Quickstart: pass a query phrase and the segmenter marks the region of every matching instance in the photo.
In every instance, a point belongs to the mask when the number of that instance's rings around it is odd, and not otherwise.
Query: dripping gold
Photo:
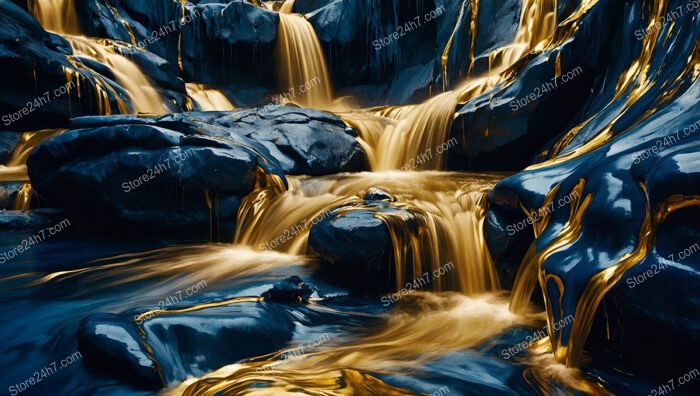
[[[44,228],[40,230],[36,233],[25,239],[16,247],[11,250],[4,252],[0,256],[0,264],[3,264],[15,258],[21,254],[29,250],[33,246],[45,241],[47,239],[56,235],[71,225],[70,220],[66,219],[53,226]]]
[[[687,6],[680,5],[672,10],[668,11],[666,15],[662,15],[659,21],[645,29],[637,29],[634,34],[638,41],[651,34],[659,31],[668,24],[674,22],[684,16],[686,11],[689,13],[697,13],[700,8],[700,0],[692,0],[685,5]]]
[[[508,103],[512,111],[516,111],[521,108],[535,102],[546,94],[551,92],[559,88],[559,80],[561,80],[562,85],[567,83],[584,73],[581,67],[578,67],[560,76],[555,75],[551,80],[551,82],[545,82],[539,87],[535,87],[531,93],[523,98],[515,99]]]
[[[145,38],[137,43],[135,45],[141,49],[145,49],[148,44],[153,44],[163,38],[173,33],[179,32],[182,28],[195,20],[201,16],[201,12],[197,9],[196,9],[183,17],[176,20],[172,20],[153,31]]]
[[[16,122],[40,108],[48,104],[53,100],[57,99],[67,94],[72,89],[76,87],[74,81],[71,81],[53,91],[53,96],[51,96],[50,91],[47,91],[43,94],[28,102],[27,102],[26,106],[14,113],[9,114],[2,117],[2,120],[5,126],[9,126],[14,122]]]
[[[533,225],[549,217],[558,208],[563,207],[580,198],[580,193],[576,190],[557,201],[557,207],[555,208],[555,202],[552,200],[541,207],[538,210],[530,212],[525,220],[507,226],[506,229],[509,235],[512,236],[528,227],[528,225]]]
[[[142,314],[134,315],[134,320],[136,324],[142,324],[145,320],[149,320],[158,314],[164,311],[169,307],[173,307],[176,303],[180,303],[185,299],[194,295],[208,286],[207,281],[203,280],[185,289],[184,298],[182,290],[179,290],[172,295],[164,299],[159,301],[156,307]]]
[[[179,152],[171,157],[167,158],[153,167],[149,169],[142,175],[132,181],[125,182],[121,185],[125,193],[128,193],[142,186],[148,182],[156,178],[161,174],[171,169],[171,158],[174,164],[181,166],[184,161],[194,155],[195,150],[192,148],[184,152]]]
[[[394,32],[380,39],[376,39],[372,43],[376,51],[389,45],[394,42],[395,42],[408,33],[413,31],[421,27],[423,23],[426,23],[436,19],[447,11],[443,5],[437,8],[422,16],[417,16],[411,20],[407,21],[404,25],[398,26]]]
[[[399,291],[390,295],[384,296],[380,299],[385,307],[396,302],[403,297],[411,294],[416,291],[421,289],[426,286],[433,283],[433,281],[447,274],[447,273],[455,268],[454,264],[451,261],[432,271],[432,278],[430,277],[431,273],[427,271],[421,276],[414,279],[413,282],[407,282],[403,288]]]
[[[33,373],[31,377],[20,383],[9,387],[9,392],[11,396],[15,396],[25,391],[61,370],[82,359],[82,355],[80,351],[76,351],[76,352],[66,357],[60,361],[60,367],[55,360],[48,365]]]

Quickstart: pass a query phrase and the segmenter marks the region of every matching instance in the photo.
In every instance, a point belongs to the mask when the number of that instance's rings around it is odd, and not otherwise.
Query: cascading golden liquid
[[[449,263],[454,264],[454,270],[432,284],[435,290],[456,290],[468,294],[476,294],[499,289],[498,277],[485,244],[482,229],[485,210],[483,205],[486,192],[501,179],[502,175],[474,174],[451,174],[428,172],[384,173],[367,173],[321,178],[289,177],[289,191],[273,193],[263,190],[246,198],[239,209],[239,224],[234,243],[249,246],[261,250],[272,248],[290,254],[305,254],[307,237],[312,225],[323,219],[331,216],[331,210],[350,204],[354,205],[340,212],[360,209],[375,210],[369,206],[361,206],[363,193],[374,186],[395,195],[398,207],[409,209],[420,221],[414,228],[404,219],[394,218],[392,214],[375,212],[375,216],[386,223],[394,240],[395,272],[400,275],[396,282],[399,290],[407,280],[401,274],[422,274]]]
[[[513,43],[493,51],[490,55],[490,70],[483,76],[471,77],[458,88],[434,97],[418,105],[378,107],[374,109],[339,112],[340,116],[350,125],[359,131],[372,171],[382,171],[399,169],[420,170],[443,170],[446,155],[436,155],[437,148],[447,141],[457,105],[484,93],[507,78],[503,72],[529,51],[543,47],[546,39],[553,35],[556,24],[557,0],[538,1],[528,0],[523,5],[520,23]],[[444,69],[442,73],[447,74],[446,60],[449,56],[449,41],[442,55]],[[478,33],[474,24],[471,32],[473,41]],[[473,0],[471,10],[478,9],[478,1]],[[457,31],[457,25],[452,34]]]
[[[74,0],[31,0],[29,6],[30,11],[41,24],[46,29],[62,35],[71,45],[75,56],[88,58],[108,66],[120,84],[127,92],[136,113],[162,114],[168,111],[169,107],[160,94],[158,90],[134,62],[116,51],[112,42],[104,39],[95,39],[79,35],[80,33]],[[98,97],[100,114],[112,114],[105,91],[110,91],[119,103],[118,95],[104,80],[99,78],[94,81]],[[74,65],[76,70],[66,71],[67,82],[81,79],[75,76],[83,66]],[[120,102],[120,112],[125,113],[125,107]],[[122,22],[131,31],[129,25],[122,18]]]
[[[28,0],[28,6],[29,10],[46,30],[61,34],[80,34],[80,31],[75,7],[74,0]]]
[[[85,57],[96,61],[110,67],[111,71],[127,93],[135,112],[149,114],[163,114],[168,111],[168,106],[158,90],[144,73],[140,69],[136,63],[116,51],[112,42],[102,39],[95,39],[79,36],[63,35],[70,44],[74,52],[74,56]]]
[[[29,210],[33,191],[28,178],[26,163],[29,156],[36,146],[52,137],[56,136],[66,131],[65,129],[50,129],[24,133],[18,145],[14,150],[6,165],[0,165],[0,182],[26,182],[20,189],[13,205],[13,210],[25,211]]]
[[[224,111],[233,110],[236,108],[234,105],[221,90],[210,87],[204,84],[192,83],[186,83],[187,92],[189,97],[196,102],[203,111]]]
[[[353,203],[347,210],[366,209],[360,197],[371,187],[383,188],[397,198],[397,205],[409,212],[418,232],[408,229],[404,218],[385,213],[374,214],[388,225],[393,242],[398,287],[407,275],[453,262],[456,270],[433,284],[434,290],[456,290],[468,295],[419,293],[406,299],[407,304],[392,312],[381,329],[364,338],[339,339],[322,348],[285,364],[272,375],[260,375],[260,369],[274,364],[284,351],[262,360],[224,367],[200,380],[188,380],[175,391],[191,395],[238,394],[278,394],[303,389],[310,394],[411,394],[410,390],[393,387],[367,373],[385,373],[477,345],[513,325],[534,322],[527,310],[527,291],[542,275],[537,266],[547,255],[530,252],[527,274],[520,275],[511,305],[517,313],[509,311],[506,297],[493,294],[474,296],[498,289],[498,280],[483,238],[484,195],[500,177],[489,175],[474,176],[437,174],[429,172],[392,172],[316,178],[289,177],[290,188],[286,191],[279,178],[259,179],[257,189],[242,201],[235,243],[243,246],[207,248],[185,253],[175,264],[168,254],[143,267],[138,259],[46,275],[38,284],[88,274],[100,279],[115,277],[112,286],[149,276],[186,272],[215,279],[224,279],[260,271],[260,262],[279,266],[297,262],[297,256],[249,250],[269,250],[270,242],[301,224],[304,228],[279,245],[278,251],[304,255],[310,225],[331,209]],[[446,142],[457,105],[475,97],[507,79],[503,72],[529,51],[545,48],[556,24],[556,0],[524,0],[519,28],[513,43],[489,53],[489,71],[483,76],[472,76],[457,89],[430,99],[421,104],[342,112],[343,119],[361,132],[361,142],[374,171],[396,170],[421,160],[408,170],[441,170],[447,154],[423,160],[422,154]],[[276,53],[281,92],[295,91],[292,101],[308,107],[331,108],[332,88],[320,43],[307,19],[292,13],[293,0],[288,0],[279,7],[280,17],[279,34]],[[107,64],[127,91],[138,112],[161,113],[166,107],[159,93],[133,62],[109,49],[112,44],[67,34],[79,34],[74,13],[56,22],[46,10],[58,2],[35,0],[33,12],[46,28],[66,34],[76,54]],[[591,197],[572,205],[571,229],[546,251],[551,253],[571,242]],[[203,86],[188,84],[190,95],[204,108],[226,106],[225,99]],[[472,62],[477,31],[478,0],[471,0]],[[443,77],[446,82],[451,39],[443,51]],[[302,93],[299,88],[318,78],[322,83]],[[577,331],[576,343],[585,340],[585,327]],[[73,10],[72,0],[63,0],[64,10]],[[597,298],[605,293],[594,287],[589,293]],[[564,350],[554,334],[555,353]],[[255,386],[256,382],[271,385],[263,390]],[[591,7],[588,0],[580,8]]]
[[[330,107],[332,100],[332,91],[331,82],[321,45],[312,26],[302,14],[291,14],[294,2],[293,0],[287,0],[279,10],[279,25],[277,43],[275,52],[277,65],[278,83],[281,98],[285,99],[303,106],[323,109]]]

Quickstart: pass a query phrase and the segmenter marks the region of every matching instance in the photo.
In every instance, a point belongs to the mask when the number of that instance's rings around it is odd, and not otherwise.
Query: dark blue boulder
[[[164,387],[160,366],[154,359],[150,350],[143,337],[134,323],[118,315],[102,313],[89,315],[81,321],[77,332],[78,346],[88,369],[108,374],[139,388],[155,390]]]
[[[355,291],[366,292],[382,292],[394,289],[396,285],[395,272],[393,264],[393,245],[387,224],[374,214],[378,211],[398,213],[402,209],[394,209],[383,203],[377,203],[365,209],[352,207],[336,209],[333,214],[312,227],[309,236],[308,247],[311,252],[321,258],[325,274],[334,282]],[[410,217],[410,213],[405,212],[403,216]]]
[[[38,146],[28,159],[28,169],[32,185],[48,206],[68,209],[83,218],[104,218],[144,224],[165,229],[188,225],[196,228],[186,231],[190,233],[200,228],[208,231],[211,219],[230,220],[235,219],[240,198],[253,190],[259,169],[282,175],[275,161],[264,157],[252,148],[201,135],[188,135],[159,127],[140,124],[127,124],[69,131]]]
[[[25,212],[9,210],[0,210],[0,229],[13,230],[33,230],[40,229],[43,227],[56,224],[52,219],[54,212],[52,211],[48,212],[42,211]]]
[[[270,353],[282,348],[291,341],[295,325],[290,315],[274,306],[257,303],[235,303],[230,305],[187,313],[169,313],[165,311],[146,321],[140,326],[145,335],[145,342],[149,345],[154,360],[158,362],[165,383],[170,384],[183,381],[189,376],[199,376],[222,367],[245,359]]]

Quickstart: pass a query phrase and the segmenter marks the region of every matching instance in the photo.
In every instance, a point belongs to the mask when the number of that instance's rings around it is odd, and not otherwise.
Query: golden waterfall
[[[27,172],[26,162],[33,149],[42,142],[66,131],[65,129],[50,129],[38,131],[28,132],[24,133],[18,145],[14,150],[7,163],[8,164],[0,165],[0,183],[5,182],[24,182],[14,203],[13,210],[27,211],[30,209],[30,205],[32,194],[32,190]]]
[[[116,44],[107,39],[98,39],[81,36],[74,4],[74,0],[30,0],[30,11],[45,29],[61,35],[70,43],[75,55],[69,59],[76,70],[66,70],[67,83],[80,78],[79,70],[86,67],[76,60],[75,57],[84,57],[109,66],[117,81],[125,90],[136,113],[157,114],[162,114],[170,110],[158,90],[141,70],[135,62],[119,53],[115,48]],[[120,101],[115,91],[102,79],[98,78],[95,82],[98,98],[99,107],[102,114],[111,114],[112,112],[104,91],[108,90]],[[125,113],[126,107],[120,102],[120,112]]]
[[[406,367],[476,345],[511,326],[533,324],[537,316],[528,311],[528,302],[536,283],[544,276],[540,267],[549,254],[571,242],[580,232],[580,221],[590,201],[590,195],[571,204],[571,218],[560,238],[542,252],[527,251],[511,300],[494,293],[500,286],[483,237],[484,195],[501,177],[497,175],[452,174],[432,172],[443,168],[447,153],[417,162],[428,149],[434,151],[447,140],[458,106],[509,80],[508,69],[526,53],[552,45],[556,23],[557,0],[524,0],[519,27],[512,43],[489,53],[489,71],[483,76],[471,76],[457,88],[414,105],[380,107],[358,110],[337,109],[341,117],[360,132],[360,140],[374,173],[315,178],[289,177],[289,189],[264,184],[242,201],[234,247],[224,248],[202,264],[202,251],[193,251],[179,267],[154,266],[147,268],[153,274],[193,267],[201,271],[225,258],[233,262],[243,255],[246,263],[234,271],[228,266],[215,267],[211,272],[222,278],[255,272],[261,255],[273,265],[286,265],[307,252],[308,225],[328,211],[338,209],[339,216],[357,209],[371,210],[387,225],[392,239],[397,289],[413,275],[452,262],[456,269],[434,283],[431,289],[445,293],[417,293],[402,300],[380,329],[361,339],[341,338],[277,368],[273,377],[260,374],[261,369],[273,365],[285,351],[246,363],[227,366],[200,379],[188,380],[172,391],[189,395],[241,394],[280,394],[302,388],[314,394],[359,394],[373,392],[389,395],[410,394],[409,390],[392,387],[366,372],[390,374],[398,367]],[[293,0],[288,0],[279,7],[280,17],[276,57],[280,92],[295,92],[291,101],[307,107],[333,109],[332,85],[321,46],[311,25],[302,15],[292,14]],[[137,112],[163,113],[168,105],[135,63],[114,50],[112,42],[80,37],[73,1],[31,0],[30,9],[45,28],[63,34],[77,55],[108,65],[127,92]],[[570,346],[566,348],[556,336],[549,340],[557,360],[576,365],[598,302],[626,269],[635,264],[650,240],[641,237],[652,226],[651,219],[641,229],[639,247],[621,261],[620,265],[593,278],[577,308]],[[225,110],[234,107],[221,91],[199,84],[189,83],[188,94],[205,110]],[[377,210],[363,202],[362,195],[371,188],[381,188],[396,197],[396,206],[411,215],[401,216]],[[7,175],[26,175],[26,153],[34,147],[29,134],[5,170]],[[277,249],[284,254],[261,251],[266,244],[301,223],[305,229]],[[470,0],[472,5],[472,62],[479,0]],[[447,81],[449,52],[453,36],[442,50],[443,79]],[[317,78],[322,83],[302,93],[300,87]],[[644,40],[645,50],[652,51],[654,36]],[[546,298],[550,328],[553,321],[551,303]],[[620,82],[620,91],[635,82],[630,78]],[[24,187],[18,205],[30,201]],[[140,269],[128,267],[135,280],[141,276]],[[630,70],[630,76],[645,68],[643,62]],[[584,1],[572,22],[592,1]],[[412,164],[409,169],[429,172],[395,172]],[[603,134],[593,144],[601,144],[611,135]],[[255,387],[265,382],[270,388]],[[575,188],[583,192],[584,182]],[[555,189],[547,198],[554,199]]]
[[[523,4],[520,23],[513,43],[493,51],[490,55],[489,71],[483,76],[470,77],[456,89],[431,98],[421,104],[404,106],[388,106],[365,110],[339,112],[343,119],[349,124],[360,131],[362,144],[367,154],[372,170],[381,171],[410,168],[412,170],[438,170],[444,167],[445,156],[424,156],[425,152],[430,150],[434,153],[437,147],[446,142],[458,103],[462,104],[484,93],[494,86],[506,81],[505,71],[526,53],[542,47],[547,39],[553,35],[556,24],[557,0],[536,1],[526,0]],[[447,61],[452,40],[451,37],[443,51],[443,75],[447,76]],[[478,34],[475,22],[471,26],[473,39]],[[478,9],[478,0],[471,0],[474,9]]]
[[[493,175],[423,172],[389,173],[365,173],[322,178],[290,178],[288,191],[271,194],[266,190],[248,196],[241,205],[238,228],[234,243],[264,250],[267,244],[292,229],[300,230],[277,250],[290,254],[300,255],[306,253],[306,243],[311,224],[329,215],[323,212],[349,204],[340,211],[340,215],[348,211],[363,209],[374,211],[375,216],[386,223],[393,240],[397,291],[418,274],[432,271],[449,262],[454,264],[455,269],[434,282],[433,289],[459,291],[471,295],[499,289],[498,278],[483,238],[484,194],[502,178]],[[412,213],[412,218],[406,218],[384,212],[380,213],[370,206],[363,206],[362,195],[372,187],[381,188],[396,197],[398,207]]]
[[[222,91],[218,89],[210,87],[204,84],[192,83],[186,83],[186,87],[189,97],[196,102],[203,111],[214,111],[216,110],[221,111],[234,110],[235,108],[234,104],[230,101]]]
[[[287,0],[281,7],[279,11],[279,25],[278,36],[275,54],[277,59],[278,87],[281,93],[281,97],[305,107],[322,108],[327,108],[331,105],[332,97],[331,79],[329,75],[321,45],[312,26],[302,14],[291,14],[293,6],[293,0]],[[306,90],[307,84],[320,80],[319,84]]]
[[[508,80],[507,69],[529,51],[543,49],[553,37],[556,21],[556,0],[523,2],[520,24],[514,42],[489,54],[489,72],[482,76],[471,76],[457,88],[416,105],[379,107],[365,110],[336,110],[348,124],[360,131],[360,140],[374,173],[322,178],[292,177],[288,190],[260,189],[246,198],[241,206],[235,243],[264,251],[266,244],[297,224],[306,224],[331,209],[342,207],[334,213],[341,216],[354,210],[373,210],[361,198],[370,187],[382,188],[396,198],[395,205],[410,215],[406,217],[375,210],[375,215],[387,224],[393,243],[398,288],[407,276],[449,261],[455,262],[455,272],[432,286],[433,290],[457,290],[460,294],[417,293],[398,302],[382,327],[361,339],[341,338],[307,354],[277,364],[287,351],[224,367],[199,379],[188,380],[168,393],[190,395],[246,394],[265,395],[292,394],[299,389],[314,395],[367,394],[399,395],[412,394],[410,390],[392,387],[367,372],[390,374],[396,369],[432,359],[440,354],[473,346],[515,324],[532,325],[536,319],[527,309],[509,311],[509,298],[498,294],[480,294],[498,289],[498,281],[482,234],[484,194],[499,180],[499,176],[394,171],[415,163],[422,153],[446,142],[457,106]],[[606,390],[583,379],[577,371],[564,369],[555,361],[547,361],[544,372],[528,372],[529,380],[542,389],[547,387],[538,381],[556,372],[557,381],[587,394],[606,394]],[[305,229],[277,249],[292,254],[305,254],[309,229]],[[434,156],[409,170],[440,170],[446,158]],[[534,359],[546,359],[552,352],[547,338],[533,348]],[[296,67],[279,57],[278,70]],[[474,14],[470,27],[474,39],[477,26]],[[449,57],[450,41],[443,50],[443,61]],[[478,0],[471,0],[473,9],[478,10]],[[274,375],[266,375],[266,368],[274,368]]]
[[[75,56],[88,58],[108,66],[118,82],[125,90],[136,113],[155,114],[162,114],[168,111],[168,107],[158,90],[141,70],[135,62],[117,52],[113,43],[108,40],[87,38],[82,36],[74,36],[64,35],[65,39],[71,44]]]
[[[79,34],[80,32],[77,16],[76,14],[74,0],[28,0],[28,6],[29,10],[46,30],[52,31],[57,33],[70,34]]]

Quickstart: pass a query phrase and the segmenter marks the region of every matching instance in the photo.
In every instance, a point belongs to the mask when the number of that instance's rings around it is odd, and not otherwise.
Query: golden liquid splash
[[[291,14],[293,6],[293,0],[287,0],[279,10],[279,25],[276,52],[278,87],[281,91],[282,97],[290,96],[289,100],[303,106],[324,109],[332,105],[332,91],[331,82],[321,45],[312,26],[302,14]]]
[[[79,27],[74,0],[28,0],[28,7],[30,12],[40,23],[44,29],[57,33],[64,34],[71,34],[76,35],[81,33]]]
[[[179,394],[191,396],[228,395],[294,395],[303,390],[304,395],[348,395],[371,394],[394,395],[414,395],[413,391],[388,385],[367,373],[388,374],[398,373],[452,352],[460,351],[477,345],[512,326],[534,323],[535,315],[515,315],[508,310],[506,296],[492,294],[470,297],[454,293],[436,294],[418,292],[405,298],[405,304],[400,304],[390,313],[381,327],[368,335],[340,336],[330,338],[327,342],[305,354],[292,356],[279,365],[279,360],[286,350],[262,359],[224,367],[199,379],[187,380],[178,387],[165,392],[171,395]],[[264,373],[266,369],[271,370],[269,374]]]
[[[469,295],[499,289],[499,281],[483,238],[484,194],[505,175],[421,172],[391,172],[352,174],[322,178],[289,177],[290,190],[273,192],[263,189],[246,197],[239,210],[239,222],[234,243],[263,249],[271,247],[290,254],[306,254],[308,234],[316,219],[322,219],[331,215],[326,211],[350,204],[355,206],[344,209],[339,213],[360,209],[375,211],[375,216],[387,224],[394,243],[395,270],[398,275],[397,288],[426,271],[432,271],[449,262],[454,264],[455,269],[432,284],[434,290],[458,290]],[[410,219],[400,218],[388,213],[378,213],[375,208],[363,205],[362,195],[372,187],[382,188],[397,198],[396,205],[415,215]],[[403,275],[414,274],[409,280]]]
[[[234,105],[221,90],[210,87],[204,84],[192,83],[186,83],[187,92],[189,97],[196,102],[203,111],[224,111],[233,110],[236,108]]]
[[[524,380],[534,389],[539,389],[542,395],[552,395],[561,394],[561,391],[552,386],[552,384],[558,384],[562,386],[572,394],[579,393],[591,396],[614,396],[614,394],[606,389],[602,384],[584,378],[579,370],[564,365],[555,359],[552,353],[551,343],[549,337],[543,337],[531,345],[528,349],[528,354],[526,361],[529,367],[525,369],[523,376]]]

